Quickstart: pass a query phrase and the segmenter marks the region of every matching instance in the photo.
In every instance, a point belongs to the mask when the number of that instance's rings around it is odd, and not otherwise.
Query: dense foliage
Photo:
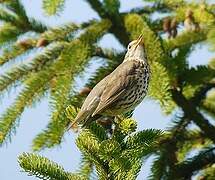
[[[207,4],[204,0],[200,3],[181,0],[145,0],[147,5],[124,12],[120,12],[120,0],[85,0],[101,18],[78,24],[70,23],[57,27],[49,27],[27,16],[24,8],[19,0],[2,0],[0,6],[0,18],[1,22],[0,35],[0,66],[8,65],[7,72],[0,76],[0,91],[2,95],[14,87],[20,87],[22,90],[11,105],[0,118],[0,143],[3,144],[11,139],[18,126],[19,120],[24,110],[44,98],[49,98],[51,109],[51,117],[47,128],[37,135],[33,141],[32,147],[34,151],[39,151],[45,148],[51,148],[61,143],[67,126],[74,118],[89,90],[105,76],[111,72],[122,62],[125,51],[119,52],[113,49],[102,49],[97,42],[106,34],[111,32],[124,47],[132,40],[143,34],[148,59],[151,67],[152,75],[148,97],[159,103],[164,113],[173,115],[173,125],[165,132],[153,129],[136,132],[136,122],[130,118],[132,113],[124,116],[123,122],[116,121],[114,130],[100,122],[90,124],[88,128],[81,131],[77,139],[76,143],[82,154],[82,159],[80,171],[76,173],[65,172],[63,168],[46,158],[33,154],[25,153],[19,157],[20,166],[27,172],[42,179],[98,179],[136,179],[138,174],[145,159],[153,155],[154,159],[149,179],[188,179],[197,174],[200,179],[213,179],[215,172],[215,127],[213,122],[215,115],[215,59],[211,59],[209,64],[194,67],[190,67],[188,59],[191,52],[193,52],[196,45],[208,46],[214,52],[215,36],[215,4]],[[103,63],[87,82],[83,91],[77,93],[74,89],[74,78],[82,73],[94,57],[100,58]],[[43,0],[43,9],[46,15],[59,15],[64,9],[66,0]],[[17,59],[31,53],[31,59],[15,66]],[[197,153],[191,156],[194,149]]]

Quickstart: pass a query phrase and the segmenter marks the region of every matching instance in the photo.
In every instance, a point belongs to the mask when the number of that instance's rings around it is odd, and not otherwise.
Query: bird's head
[[[134,40],[131,42],[129,44],[127,48],[127,53],[126,53],[124,61],[126,61],[134,59],[139,59],[145,61],[146,61],[146,56],[144,44],[143,40],[143,36],[141,35],[137,38],[139,39]]]

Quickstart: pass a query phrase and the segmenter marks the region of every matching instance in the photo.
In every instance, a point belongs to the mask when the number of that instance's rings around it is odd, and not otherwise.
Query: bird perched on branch
[[[99,115],[117,116],[132,110],[141,102],[146,95],[148,89],[148,85],[150,77],[150,70],[146,54],[142,34],[138,39],[133,41],[129,43],[126,54],[124,60],[112,73],[107,76],[96,85],[89,94],[85,100],[77,116],[70,126],[70,127],[77,127],[77,124],[82,124],[82,128],[83,127],[91,122],[94,116]]]

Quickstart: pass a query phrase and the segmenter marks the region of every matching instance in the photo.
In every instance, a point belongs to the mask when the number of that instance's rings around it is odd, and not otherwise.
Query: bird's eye
[[[128,49],[127,47],[128,50],[131,49],[131,45],[128,45]]]

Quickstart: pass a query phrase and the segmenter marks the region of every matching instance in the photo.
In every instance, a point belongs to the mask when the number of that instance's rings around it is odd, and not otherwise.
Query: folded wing
[[[137,82],[137,75],[136,77],[137,69],[140,64],[140,62],[132,60],[131,61],[127,61],[118,66],[109,76],[107,83],[101,96],[100,101],[96,109],[92,115],[93,116],[97,114],[99,114],[106,110],[107,108],[112,106],[116,101],[121,99],[125,94],[127,90],[132,88]]]

